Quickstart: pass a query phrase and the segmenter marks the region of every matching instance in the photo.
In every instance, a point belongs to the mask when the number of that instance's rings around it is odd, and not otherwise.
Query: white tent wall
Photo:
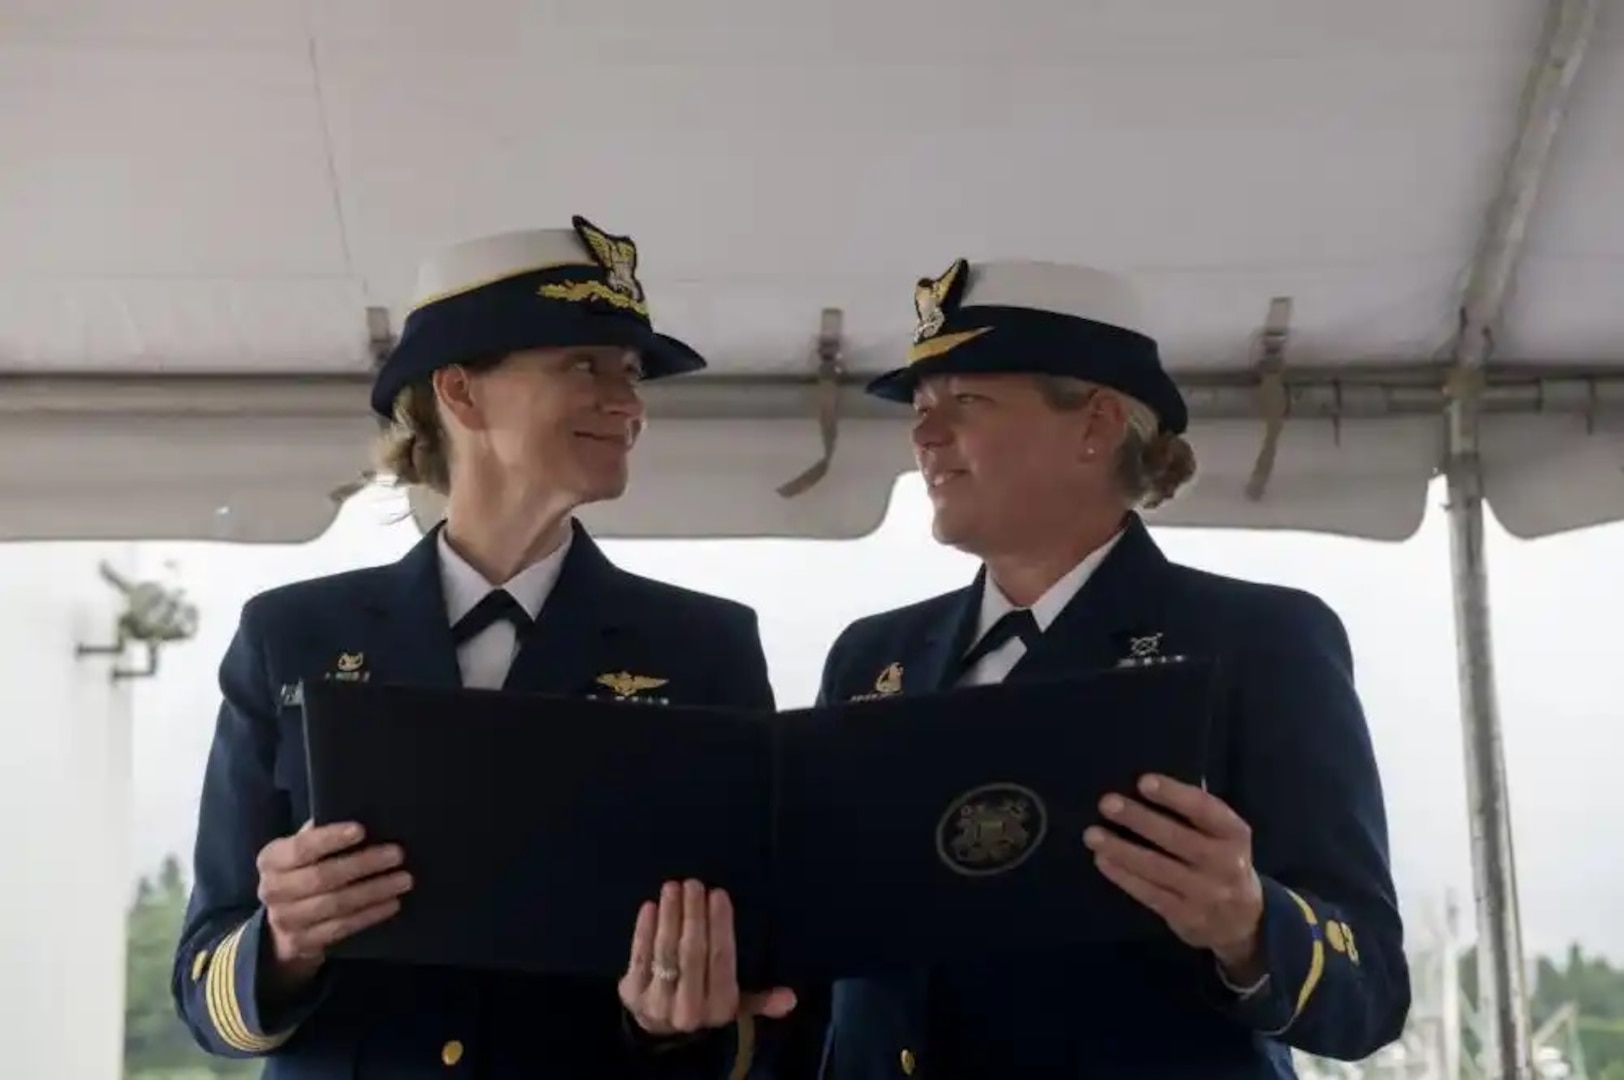
[[[611,534],[855,536],[875,524],[906,457],[905,421],[845,390],[830,474],[794,499],[775,490],[820,456],[813,342],[824,308],[842,312],[841,361],[850,383],[898,358],[909,327],[908,286],[955,258],[1032,257],[1093,263],[1133,274],[1150,300],[1166,358],[1193,395],[1202,482],[1158,520],[1181,524],[1310,529],[1398,540],[1418,525],[1427,478],[1447,469],[1456,513],[1462,623],[1483,919],[1502,1016],[1495,1064],[1504,1076],[1527,1074],[1526,1017],[1517,1015],[1515,915],[1483,610],[1479,490],[1511,532],[1528,538],[1624,517],[1624,201],[1624,11],[1601,0],[1233,1],[1031,0],[1000,7],[908,0],[882,6],[705,0],[683,5],[335,0],[109,5],[82,0],[0,0],[0,493],[5,538],[183,536],[253,541],[314,536],[365,463],[369,310],[388,308],[397,327],[415,257],[435,245],[491,230],[557,222],[576,210],[639,239],[658,321],[710,355],[715,374],[651,392],[655,416],[631,499],[592,515]],[[1535,65],[1551,96],[1525,102],[1524,79],[1547,26],[1584,27],[1600,11],[1584,60]],[[1260,334],[1270,314],[1288,315],[1281,335]],[[1279,382],[1258,372],[1260,358],[1283,364]]]

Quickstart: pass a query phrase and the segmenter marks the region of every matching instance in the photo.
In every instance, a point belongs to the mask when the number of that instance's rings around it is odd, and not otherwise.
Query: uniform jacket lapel
[[[373,653],[372,677],[385,681],[448,687],[461,686],[461,676],[450,631],[441,579],[438,547],[439,525],[429,531],[384,577],[381,589],[365,603],[376,621],[373,638],[383,643]]]
[[[915,692],[926,693],[951,689],[958,675],[958,660],[971,647],[977,626],[985,569],[981,569],[970,587],[945,596],[941,613],[929,627],[918,647],[919,651],[913,666],[917,676],[905,681],[905,689]]]
[[[608,641],[627,631],[626,605],[622,596],[622,573],[610,562],[578,522],[556,584],[532,629],[526,634],[504,684],[504,690],[562,695],[578,693],[588,685],[606,652]]]
[[[1131,639],[1161,630],[1167,561],[1138,515],[1130,515],[1121,539],[1045,632],[1012,669],[1009,680],[1048,679],[1116,666],[1128,653]]]

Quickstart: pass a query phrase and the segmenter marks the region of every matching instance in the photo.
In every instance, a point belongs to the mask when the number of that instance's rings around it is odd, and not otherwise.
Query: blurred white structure
[[[70,550],[43,546],[0,551],[0,593],[6,606],[0,629],[6,696],[0,719],[0,816],[5,823],[5,878],[0,890],[0,1038],[7,1050],[6,1076],[109,1080],[122,1076],[126,909],[132,893],[128,819],[132,728],[131,684],[110,674],[119,657],[75,655],[76,644],[110,640],[125,606],[99,573],[101,563],[130,572],[133,545],[85,544]]]

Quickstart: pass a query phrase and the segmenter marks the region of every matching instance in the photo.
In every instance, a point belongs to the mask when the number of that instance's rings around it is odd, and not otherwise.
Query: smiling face
[[[636,354],[613,346],[560,349],[536,349],[515,353],[491,367],[472,369],[456,366],[435,373],[437,397],[453,422],[454,455],[467,455],[475,472],[499,474],[510,491],[547,494],[552,500],[578,505],[620,497],[628,483],[629,454],[642,430],[646,414],[637,392],[642,366]]]
[[[1024,375],[954,375],[924,379],[915,394],[914,450],[934,510],[933,533],[939,542],[985,557],[1020,548],[1047,535],[1067,529],[1082,513],[1121,512],[1121,494],[1115,490],[1109,465],[1112,452],[1122,433],[1123,411],[1113,394],[1093,392],[1070,407],[1059,407],[1037,379]]]

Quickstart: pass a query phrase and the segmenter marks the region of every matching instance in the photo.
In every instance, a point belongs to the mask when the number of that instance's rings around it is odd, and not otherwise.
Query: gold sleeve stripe
[[[204,994],[208,1015],[222,1041],[234,1050],[253,1055],[265,1054],[281,1046],[290,1037],[291,1032],[268,1036],[251,1033],[246,1022],[236,988],[237,958],[246,923],[226,935],[216,947],[207,973]]]
[[[1323,976],[1326,962],[1323,936],[1319,929],[1319,920],[1313,909],[1304,898],[1291,889],[1285,889],[1286,893],[1297,904],[1313,934],[1312,948],[1309,969],[1301,985],[1292,1016],[1282,1028],[1264,1034],[1279,1035],[1289,1029],[1301,1015],[1320,983]]]
[[[742,1014],[736,1019],[736,1046],[733,1065],[729,1073],[729,1080],[746,1080],[752,1067],[755,1050],[754,1016]]]

